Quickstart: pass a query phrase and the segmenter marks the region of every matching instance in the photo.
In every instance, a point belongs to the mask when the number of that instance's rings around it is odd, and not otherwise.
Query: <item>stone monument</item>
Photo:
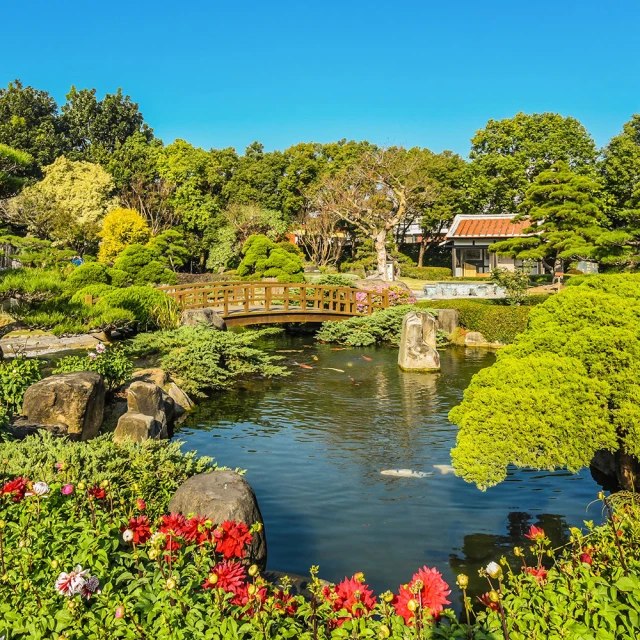
[[[426,312],[412,311],[403,318],[401,342],[398,359],[399,368],[405,371],[421,372],[436,371],[440,369],[440,359],[436,347],[436,320],[432,314]]]

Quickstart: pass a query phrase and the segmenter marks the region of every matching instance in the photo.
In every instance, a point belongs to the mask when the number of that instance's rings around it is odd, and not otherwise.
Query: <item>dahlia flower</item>
[[[86,581],[82,589],[82,597],[88,600],[95,593],[100,593],[100,589],[99,580],[96,576],[90,576]]]
[[[491,600],[489,592],[486,592],[481,596],[477,598],[479,602],[485,606],[485,607],[490,609],[494,611],[498,611],[499,609],[498,603]]]
[[[532,525],[529,531],[525,536],[527,538],[536,542],[539,542],[545,539],[546,537],[545,533],[543,529]]]
[[[425,566],[414,574],[409,584],[401,586],[398,595],[394,598],[393,603],[397,613],[404,618],[407,624],[413,624],[414,613],[408,605],[410,601],[416,601],[422,606],[423,610],[429,613],[433,618],[437,618],[446,605],[451,603],[446,598],[451,592],[441,574],[434,568],[429,569]]]
[[[217,542],[216,551],[223,554],[225,559],[238,558],[244,558],[246,553],[246,547],[252,542],[253,538],[246,524],[242,522],[228,521],[224,521],[216,530],[213,535]]]
[[[27,478],[22,477],[18,477],[4,484],[2,491],[2,495],[10,495],[14,502],[20,502],[25,496],[28,482]]]
[[[101,500],[106,498],[106,490],[103,488],[96,485],[88,489],[88,494],[93,498],[97,500]]]
[[[45,481],[41,481],[33,484],[33,494],[40,496],[44,496],[48,494],[50,490],[48,485]]]
[[[95,348],[95,350],[98,354],[102,354],[106,352],[106,347],[104,344],[100,343],[98,343]]]
[[[82,592],[86,584],[89,571],[87,570],[83,570],[81,566],[77,565],[75,570],[71,573],[61,572],[54,585],[56,590],[61,594],[70,597]]]
[[[140,498],[136,499],[136,507],[139,509],[137,510],[144,511],[146,508],[146,504],[144,500]]]
[[[525,569],[526,573],[528,573],[532,575],[536,578],[539,583],[546,579],[548,572],[546,569],[542,568],[526,567]]]
[[[227,592],[237,593],[240,588],[245,584],[247,575],[245,567],[239,563],[230,561],[224,561],[215,565],[211,571],[209,577],[202,586],[204,589],[219,588]]]
[[[170,513],[170,514],[162,516],[162,523],[159,530],[162,533],[177,537],[182,537],[183,533],[183,527],[186,521],[184,516],[179,513]]]
[[[290,593],[286,593],[280,589],[274,595],[274,608],[283,611],[288,615],[294,615],[297,610],[298,604]]]
[[[131,517],[127,528],[132,534],[132,541],[136,544],[144,544],[151,538],[150,523],[147,516]]]
[[[125,529],[122,534],[123,541],[128,543],[133,541],[134,537],[133,531],[129,529]]]
[[[497,579],[495,578],[500,578],[502,574],[502,570],[500,566],[495,562],[490,562],[486,567],[486,571],[488,575],[492,578]]]
[[[71,495],[74,491],[74,486],[71,484],[65,484],[61,489],[61,493],[64,495]]]
[[[339,626],[355,617],[361,617],[372,611],[375,606],[375,597],[372,590],[365,584],[355,576],[349,579],[346,578],[331,589],[325,586],[322,593],[331,604],[335,612],[345,609],[351,615],[335,619],[334,622]]]
[[[211,540],[212,536],[211,526],[207,526],[207,518],[203,516],[195,516],[187,520],[186,520],[182,530],[183,536],[187,541],[196,542],[199,546]]]

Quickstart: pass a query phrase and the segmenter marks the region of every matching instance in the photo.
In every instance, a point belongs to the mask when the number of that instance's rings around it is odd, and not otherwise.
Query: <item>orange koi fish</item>
[[[365,355],[362,355],[362,358],[367,361],[372,361],[372,358]]]

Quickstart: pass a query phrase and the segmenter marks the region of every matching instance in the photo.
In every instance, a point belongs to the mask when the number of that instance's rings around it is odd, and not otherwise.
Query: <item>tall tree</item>
[[[514,213],[521,202],[527,189],[539,173],[548,169],[557,161],[565,161],[575,173],[588,174],[594,170],[597,151],[594,141],[581,123],[574,118],[552,113],[532,114],[519,113],[512,118],[500,120],[489,120],[484,129],[479,130],[471,140],[472,146],[470,154],[473,181],[470,186],[470,196],[475,210],[479,213]]]
[[[530,224],[524,231],[524,236],[498,242],[489,249],[501,255],[509,255],[522,260],[543,260],[548,268],[563,272],[565,261],[591,258],[597,253],[597,240],[605,230],[608,221],[603,211],[603,203],[600,197],[601,185],[589,175],[578,175],[571,170],[566,162],[558,161],[549,169],[539,174],[526,192],[525,198],[519,207],[519,213],[515,221],[528,220]]]
[[[47,92],[24,86],[19,79],[9,83],[7,88],[0,89],[0,143],[29,154],[36,162],[32,168],[31,175],[41,177],[40,167],[51,163],[66,150],[66,140],[63,134],[63,127],[57,116],[57,103]]]
[[[30,170],[34,163],[33,158],[27,153],[18,149],[14,149],[4,144],[0,144],[0,200],[7,198],[14,195],[18,192],[25,182]]]
[[[386,247],[387,235],[406,218],[422,210],[434,199],[436,182],[427,174],[425,162],[425,153],[418,149],[406,150],[400,146],[366,152],[358,163],[332,176],[325,177],[315,196],[314,209],[323,215],[332,214],[352,225],[367,238],[373,238],[377,260],[377,270],[380,277],[387,280],[386,263],[387,254]]]

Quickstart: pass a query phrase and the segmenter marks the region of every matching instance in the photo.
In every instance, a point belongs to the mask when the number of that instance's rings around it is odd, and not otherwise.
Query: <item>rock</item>
[[[390,281],[385,281],[376,276],[377,277],[355,280],[353,286],[362,290],[373,290],[379,288],[385,289],[391,287],[399,287],[405,289],[407,292],[412,293],[411,289],[404,282],[399,280]]]
[[[436,320],[431,313],[413,311],[406,315],[403,320],[400,348],[398,358],[398,364],[401,369],[407,371],[432,371],[440,369],[440,359],[436,347]]]
[[[129,440],[134,442],[138,442],[150,439],[159,439],[162,425],[156,420],[152,416],[136,412],[127,412],[119,418],[113,437],[114,442],[119,443]]]
[[[45,426],[66,425],[66,432],[82,440],[87,440],[98,435],[103,418],[105,394],[105,385],[102,376],[94,372],[73,372],[53,375],[30,386],[25,393],[23,403],[23,415],[31,421]]]
[[[174,402],[175,408],[175,415],[180,416],[191,409],[195,406],[189,397],[176,383],[172,382],[168,387],[167,392]]]
[[[173,417],[174,407],[174,401],[159,386],[151,382],[146,382],[138,380],[131,383],[127,389],[127,401],[128,413],[137,413],[149,416],[158,423],[153,430],[153,438],[168,438],[168,426]]]
[[[94,348],[101,341],[88,334],[60,337],[38,331],[27,332],[21,331],[7,333],[0,341],[0,345],[6,357],[14,357],[21,355],[31,358],[44,354],[48,354],[70,350]]]
[[[117,425],[119,418],[127,412],[127,400],[116,396],[109,402],[105,404],[103,420],[101,431],[102,433],[113,432]]]
[[[447,335],[451,335],[458,326],[459,324],[459,312],[455,309],[439,309],[436,320],[436,331],[441,330],[447,333]]]
[[[13,417],[8,427],[9,433],[16,439],[21,440],[42,430],[46,430],[53,435],[60,437],[67,436],[67,425],[62,423],[46,425],[31,421],[27,418],[23,416]],[[70,434],[69,439],[78,439]]]
[[[465,346],[470,347],[491,347],[493,348],[503,346],[501,343],[492,343],[487,340],[482,333],[478,332],[469,332],[465,334],[464,341]]]
[[[223,318],[218,315],[213,309],[207,308],[201,308],[199,309],[185,309],[181,315],[181,326],[192,326],[205,325],[222,331],[226,331],[226,324]]]
[[[180,486],[170,501],[168,508],[170,512],[180,512],[185,515],[196,514],[209,518],[216,524],[229,520],[241,521],[250,526],[257,522],[264,523],[254,491],[246,480],[234,471],[215,471],[194,476]],[[258,565],[262,571],[266,567],[267,557],[267,546],[264,526],[261,531],[255,534],[251,548],[249,561]]]
[[[149,368],[136,371],[132,376],[132,381],[140,381],[153,383],[162,388],[164,388],[168,380],[168,375],[163,369],[155,367],[157,368]]]

